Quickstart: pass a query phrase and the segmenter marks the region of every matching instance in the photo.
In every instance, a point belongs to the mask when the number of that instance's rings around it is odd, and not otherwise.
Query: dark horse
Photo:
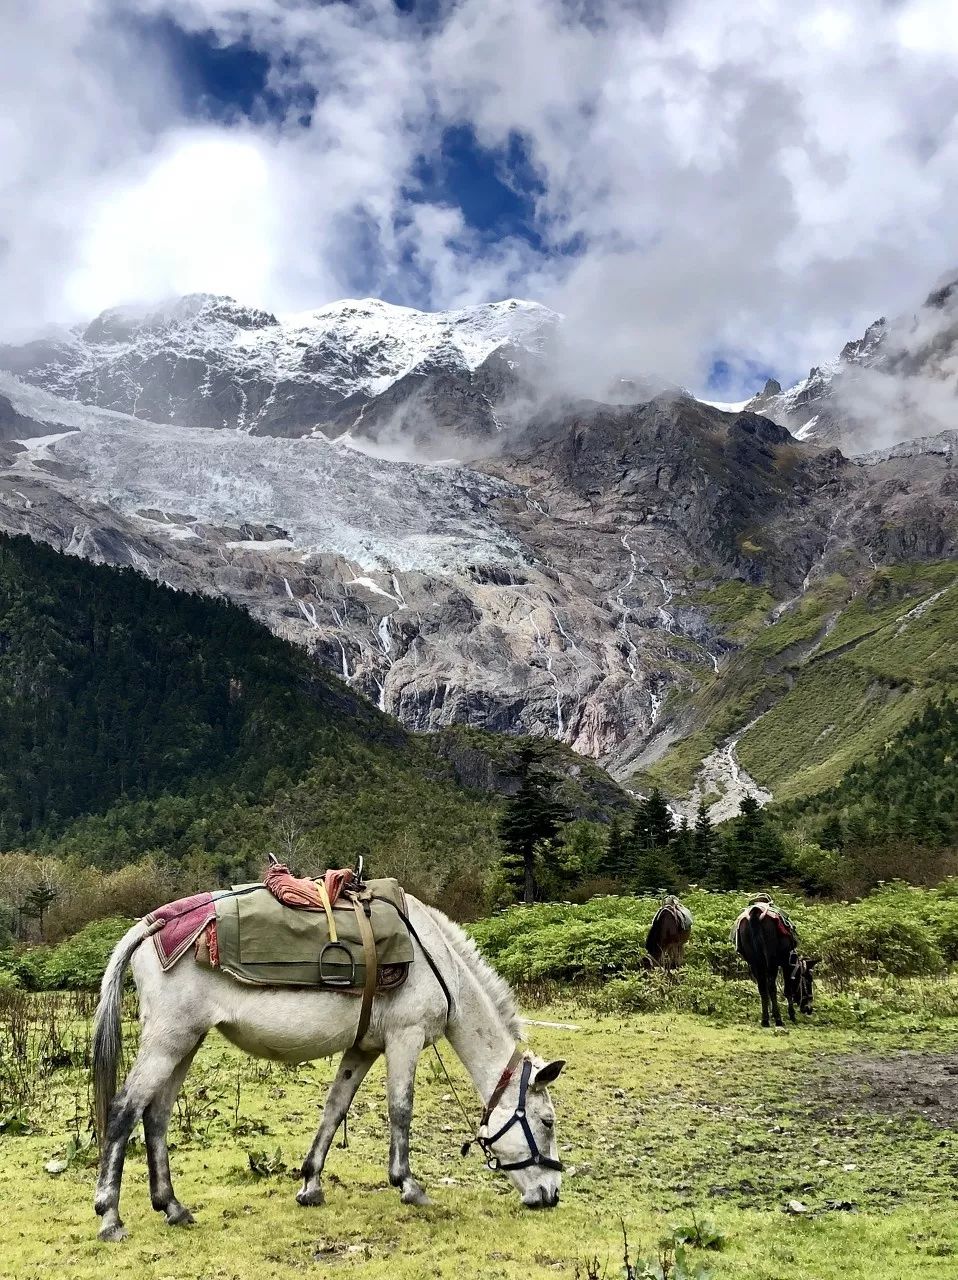
[[[690,911],[673,895],[668,895],[654,917],[645,944],[652,962],[668,970],[680,967],[684,958],[684,951],[692,930],[693,919]]]
[[[779,970],[783,972],[785,994],[790,1021],[796,1022],[795,1005],[807,1016],[813,1013],[813,969],[816,961],[800,957],[797,948],[797,934],[791,922],[771,901],[763,899],[753,903],[740,914],[733,927],[732,940],[738,952],[746,961],[759,990],[762,1003],[762,1027],[770,1026],[770,1007],[776,1026],[783,1026],[777,995],[777,979]]]

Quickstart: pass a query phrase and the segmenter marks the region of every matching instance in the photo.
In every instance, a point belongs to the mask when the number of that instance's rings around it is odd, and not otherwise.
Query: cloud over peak
[[[51,0],[18,1],[0,17],[0,90],[4,163],[0,176],[0,269],[6,334],[87,316],[117,301],[212,289],[275,309],[301,309],[347,295],[380,295],[411,305],[447,307],[511,295],[532,296],[568,314],[571,364],[602,378],[645,372],[701,388],[715,367],[728,369],[724,393],[748,392],[757,367],[789,378],[840,345],[879,312],[906,308],[955,257],[952,211],[958,198],[958,14],[949,0],[847,0],[842,5],[761,0],[747,7],[681,0],[660,3],[472,0],[400,8],[384,0],[318,5],[301,0],[128,0],[81,0],[65,8]],[[492,181],[518,196],[484,221]],[[446,163],[454,130],[474,143],[456,167]],[[169,31],[179,32],[197,67],[169,55]],[[184,81],[208,75],[207,97]]]

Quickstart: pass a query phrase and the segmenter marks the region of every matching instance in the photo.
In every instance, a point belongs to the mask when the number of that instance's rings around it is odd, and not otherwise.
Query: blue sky
[[[483,147],[468,123],[444,128],[435,147],[418,156],[405,191],[410,200],[452,205],[462,210],[468,227],[486,241],[517,235],[538,251],[546,249],[533,221],[535,197],[541,190],[521,135],[513,132],[504,147]],[[140,22],[142,33],[162,50],[175,72],[186,114],[196,121],[210,120],[235,126],[242,118],[255,122],[283,120],[290,113],[305,128],[309,126],[313,94],[306,88],[283,96],[269,88],[271,57],[253,47],[248,40],[222,45],[213,29],[188,31],[166,16]],[[417,9],[416,0],[398,0],[397,9],[411,13]]]

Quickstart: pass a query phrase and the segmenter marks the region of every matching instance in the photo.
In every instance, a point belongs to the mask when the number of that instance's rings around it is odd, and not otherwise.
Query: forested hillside
[[[348,862],[362,852],[376,865],[405,859],[422,874],[434,867],[443,881],[460,865],[484,865],[493,854],[489,798],[463,788],[435,753],[314,664],[305,652],[276,638],[233,605],[156,586],[135,572],[95,566],[17,537],[0,539],[0,832],[3,847],[53,851],[110,869],[150,854],[191,864],[193,877],[238,878],[259,870],[267,851]]]
[[[0,537],[0,850],[26,850],[112,871],[149,858],[177,888],[241,880],[260,873],[269,850],[305,869],[350,863],[363,854],[374,873],[397,873],[414,890],[466,913],[482,905],[483,879],[499,852],[495,821],[500,796],[518,787],[515,738],[507,749],[490,735],[471,730],[425,738],[409,733],[316,664],[304,650],[277,638],[235,605],[159,586],[136,572],[91,564],[23,538]],[[613,808],[629,809],[630,799],[597,767],[558,747],[553,760],[570,817],[603,817]]]

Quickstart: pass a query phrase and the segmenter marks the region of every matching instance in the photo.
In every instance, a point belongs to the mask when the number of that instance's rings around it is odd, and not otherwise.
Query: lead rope
[[[464,1118],[467,1134],[471,1132],[473,1126],[468,1113],[460,1098],[452,1079],[438,1050],[438,1046],[434,1043],[432,1047],[436,1057],[454,1098]],[[472,1143],[471,1138],[464,1148],[462,1154],[466,1154]]]

